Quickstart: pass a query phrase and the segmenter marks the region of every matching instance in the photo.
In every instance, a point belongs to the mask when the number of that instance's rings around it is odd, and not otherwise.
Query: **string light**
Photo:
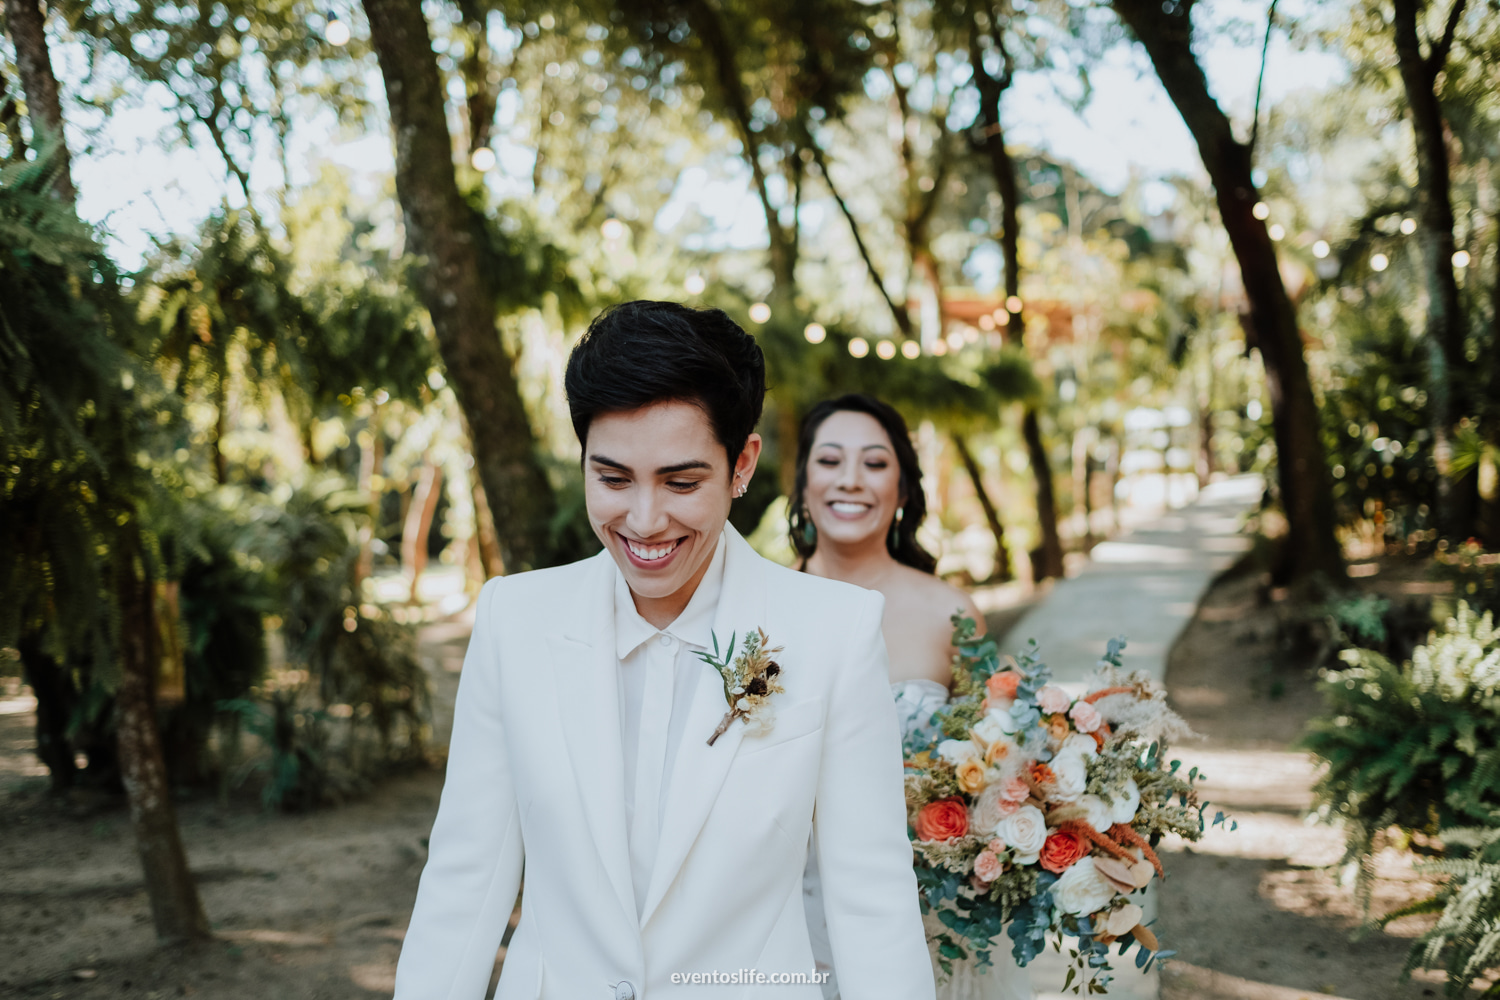
[[[915,341],[908,340],[901,345],[901,352],[904,357],[909,360],[915,360],[920,356],[921,352],[920,344]]]
[[[1317,240],[1312,247],[1312,252],[1315,257],[1321,259],[1326,258],[1329,254],[1331,249],[1329,243],[1324,240]]]
[[[765,324],[771,317],[771,309],[765,302],[756,302],[749,307],[748,314],[750,319],[757,324]]]
[[[1400,225],[1400,230],[1403,235],[1411,235],[1416,231],[1417,225],[1416,220],[1412,218],[1404,218]]]
[[[1272,241],[1279,241],[1285,237],[1285,229],[1280,223],[1269,226],[1268,233]]]
[[[1019,314],[1023,308],[1023,304],[1022,299],[1018,296],[1009,296],[1006,301],[1006,308],[1009,313],[1014,314]]]
[[[948,346],[945,340],[939,339],[932,344],[931,353],[935,356],[944,356],[948,351]]]
[[[864,358],[869,352],[869,344],[864,338],[858,337],[851,339],[848,345],[848,350],[851,356],[858,358]]]
[[[826,338],[826,330],[820,323],[812,322],[805,327],[804,336],[808,343],[813,344],[818,344],[823,342]]]
[[[327,21],[324,34],[327,41],[335,47],[341,47],[347,44],[351,38],[351,32],[349,26],[331,11],[327,16]]]
[[[485,145],[475,149],[471,155],[471,165],[481,173],[490,171],[496,166],[497,158],[493,150]]]
[[[1373,270],[1377,272],[1382,272],[1389,266],[1389,259],[1384,253],[1374,253],[1370,259],[1370,265]]]
[[[877,356],[883,360],[891,360],[895,355],[897,351],[895,343],[889,339],[882,339],[877,343],[876,350]]]
[[[1270,214],[1270,208],[1268,204],[1262,201],[1259,201],[1253,206],[1252,213],[1255,218],[1262,221],[1268,218]]]
[[[1464,250],[1457,250],[1452,257],[1452,263],[1455,268],[1459,269],[1463,269],[1467,267],[1471,260],[1470,254]]]

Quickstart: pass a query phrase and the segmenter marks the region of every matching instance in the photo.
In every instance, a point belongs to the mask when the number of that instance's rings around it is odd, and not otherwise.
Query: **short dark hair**
[[[921,482],[922,475],[917,454],[904,419],[893,406],[867,394],[853,393],[817,403],[807,414],[800,427],[794,489],[788,509],[788,521],[790,540],[802,563],[816,551],[817,537],[806,505],[807,465],[818,428],[834,413],[844,411],[863,413],[872,417],[882,426],[892,443],[900,474],[901,516],[894,519],[886,537],[887,550],[897,561],[927,573],[935,572],[936,559],[917,542],[916,533],[926,515],[926,501]]]
[[[707,415],[716,437],[726,450],[731,470],[761,416],[766,388],[764,356],[756,341],[721,310],[697,310],[677,303],[639,300],[613,306],[596,317],[570,355],[565,376],[565,390],[573,425],[581,445],[585,445],[591,421],[599,414],[628,411],[665,401],[684,401],[699,406]]]

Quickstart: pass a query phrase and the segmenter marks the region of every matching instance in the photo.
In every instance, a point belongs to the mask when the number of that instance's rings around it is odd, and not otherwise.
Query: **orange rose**
[[[1055,781],[1055,776],[1051,768],[1046,763],[1037,763],[1032,766],[1030,774],[1032,783],[1038,786],[1045,786],[1050,784]]]
[[[1013,671],[1003,671],[990,676],[986,682],[987,691],[990,696],[999,699],[1014,699],[1021,679],[1021,675]]]
[[[1042,867],[1049,871],[1060,874],[1080,860],[1088,853],[1088,846],[1083,840],[1073,833],[1065,831],[1056,831],[1047,837],[1040,853],[1039,860]]]
[[[956,796],[930,802],[919,811],[915,825],[918,838],[923,841],[942,841],[964,836],[968,830],[968,809],[962,798]]]

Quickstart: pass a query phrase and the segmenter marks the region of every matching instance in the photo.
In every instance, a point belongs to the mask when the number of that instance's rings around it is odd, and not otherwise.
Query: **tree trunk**
[[[1422,270],[1427,291],[1426,338],[1429,425],[1433,436],[1433,458],[1437,474],[1435,520],[1441,536],[1458,540],[1468,536],[1473,516],[1451,476],[1453,428],[1466,403],[1456,395],[1456,377],[1464,368],[1465,326],[1452,259],[1455,248],[1449,160],[1442,109],[1436,88],[1438,75],[1443,71],[1453,33],[1466,1],[1455,0],[1449,17],[1450,30],[1423,54],[1418,25],[1426,0],[1394,0],[1394,44],[1414,134],[1418,184],[1418,239],[1422,249]]]
[[[962,435],[954,433],[951,438],[974,488],[988,525],[996,542],[995,566],[990,579],[996,582],[1004,582],[1013,578],[1003,526],[995,506],[984,485],[982,471]]]
[[[487,31],[487,10],[475,0],[459,0],[458,6],[470,38],[470,45],[460,66],[466,88],[467,147],[470,154],[476,149],[489,146],[498,100],[498,78],[492,82],[490,76],[492,69]]]
[[[44,136],[55,142],[54,186],[58,196],[70,203],[76,201],[76,192],[71,178],[70,159],[64,135],[58,83],[52,67],[45,31],[45,17],[38,0],[4,0],[7,29],[16,51],[16,59],[34,135],[34,143],[40,148]]]
[[[477,477],[471,477],[471,490],[475,521],[475,539],[482,573],[485,580],[505,573],[505,566],[499,546],[492,514],[482,484]]]
[[[36,755],[48,769],[53,791],[63,791],[72,787],[77,777],[75,753],[67,734],[69,720],[75,706],[77,695],[62,665],[44,651],[39,634],[22,635],[17,644],[25,683],[29,685],[37,702],[36,715]]]
[[[1202,161],[1214,185],[1218,209],[1239,265],[1249,309],[1248,328],[1262,357],[1273,410],[1281,498],[1289,530],[1273,573],[1280,583],[1322,574],[1336,581],[1346,577],[1337,537],[1331,487],[1321,440],[1319,416],[1309,380],[1296,313],[1279,273],[1275,248],[1263,221],[1253,215],[1258,196],[1251,174],[1251,149],[1235,139],[1228,119],[1210,93],[1205,77],[1192,51],[1191,0],[1165,5],[1153,0],[1113,0],[1115,10],[1145,48],[1162,83],[1196,141]]]
[[[416,603],[418,583],[428,561],[428,540],[441,493],[442,474],[437,465],[430,458],[424,460],[403,525],[401,552],[402,567],[410,586],[408,603]]]
[[[394,133],[397,185],[409,247],[423,261],[418,273],[418,291],[432,318],[445,367],[472,432],[478,473],[493,508],[503,561],[512,572],[542,566],[549,561],[547,524],[554,508],[553,491],[535,449],[535,441],[511,360],[497,332],[490,292],[480,268],[475,221],[456,184],[442,88],[420,0],[364,0],[373,46],[381,66]]]
[[[1040,543],[1033,556],[1033,579],[1038,582],[1048,577],[1061,578],[1064,574],[1063,552],[1057,522],[1055,494],[1049,458],[1042,438],[1037,410],[1028,406],[1023,415],[1022,430],[1036,486],[1037,511],[1040,533]]]
[[[1023,343],[1024,317],[1019,293],[1018,212],[1019,193],[1013,161],[1006,147],[1001,118],[1001,100],[1012,79],[1013,69],[1009,55],[1004,48],[998,12],[990,13],[991,37],[1003,60],[1003,73],[998,78],[987,70],[984,62],[983,31],[971,16],[969,44],[971,67],[980,97],[977,139],[989,159],[993,179],[1001,199],[1002,225],[1000,240],[1005,273],[1007,330],[1016,343]],[[1040,543],[1033,564],[1034,580],[1063,576],[1062,544],[1058,533],[1055,494],[1051,466],[1042,440],[1036,408],[1028,403],[1024,412],[1022,429],[1035,484]]]
[[[211,931],[181,843],[156,717],[154,690],[159,654],[153,583],[146,567],[138,529],[133,521],[124,526],[114,560],[122,621],[121,634],[122,678],[116,696],[119,758],[158,940],[168,943],[209,939]]]

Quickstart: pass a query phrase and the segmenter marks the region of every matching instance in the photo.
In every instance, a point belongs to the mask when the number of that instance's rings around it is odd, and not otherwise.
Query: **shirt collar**
[[[711,648],[712,628],[723,581],[726,545],[725,535],[721,532],[707,570],[683,612],[664,629],[657,629],[644,619],[638,612],[624,575],[616,568],[614,600],[616,653],[619,659],[624,660],[643,643],[664,632],[687,645],[703,649]]]

